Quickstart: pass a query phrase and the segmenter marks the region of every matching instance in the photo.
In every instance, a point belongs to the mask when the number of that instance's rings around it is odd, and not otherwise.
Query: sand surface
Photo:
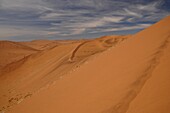
[[[1,69],[0,74],[0,112],[15,113],[170,113],[170,69],[169,71],[170,64],[170,23],[170,17],[166,17],[166,18],[146,29],[134,35],[122,36],[107,36],[91,40],[57,41],[40,40],[28,42],[16,42],[0,41],[0,56],[10,62],[4,62],[0,60]],[[2,51],[6,49],[8,51]]]

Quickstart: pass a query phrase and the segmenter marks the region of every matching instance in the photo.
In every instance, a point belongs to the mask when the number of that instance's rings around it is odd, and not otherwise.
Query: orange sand
[[[62,41],[48,41],[44,40],[28,42],[0,42],[0,52],[2,57],[6,56],[5,58],[11,62],[6,62],[0,61],[1,68],[0,83],[0,108],[1,112],[14,113],[170,113],[170,69],[169,71],[170,64],[170,46],[169,42],[170,34],[170,16],[169,16],[150,27],[132,36],[108,36],[99,38],[92,40]],[[15,50],[17,52],[10,52]],[[7,49],[7,51],[1,51]],[[20,53],[22,50],[22,56]]]

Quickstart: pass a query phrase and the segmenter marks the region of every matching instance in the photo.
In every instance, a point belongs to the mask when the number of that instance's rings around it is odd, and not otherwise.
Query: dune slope
[[[170,111],[170,75],[170,69],[169,71],[170,63],[170,44],[167,44],[165,49],[162,54],[162,56],[158,62],[157,60],[157,65],[155,69],[151,74],[151,76],[143,87],[141,91],[136,98],[132,101],[128,110],[127,113],[169,113]],[[167,43],[169,43],[169,39]],[[168,38],[170,39],[170,37]]]
[[[21,59],[34,53],[38,52],[38,50],[27,46],[19,43],[18,42],[4,41],[0,41],[0,70],[5,66],[8,64],[13,63],[11,62],[15,62]]]
[[[40,51],[35,54],[33,54],[22,59],[17,62],[11,64],[6,66],[3,70],[0,77],[1,82],[0,87],[1,92],[0,93],[0,99],[1,97],[0,103],[1,111],[7,110],[10,107],[21,102],[22,101],[26,98],[31,96],[35,93],[47,87],[51,84],[55,83],[55,81],[61,79],[63,75],[64,75],[71,71],[76,69],[77,68],[91,57],[106,50],[111,47],[116,45],[123,41],[126,37],[127,36],[108,36],[94,40],[72,41],[60,41],[60,46],[57,45],[51,48],[51,47],[47,49]]]
[[[34,48],[38,50],[44,50],[48,49],[62,45],[74,43],[80,42],[77,40],[33,40],[33,41],[19,42],[21,44],[25,45],[29,47]]]
[[[168,71],[169,61],[169,53],[170,23],[170,17],[167,17],[154,25],[138,33],[125,41],[126,42],[120,43],[116,48],[112,47],[110,50],[106,51],[102,54],[97,55],[95,59],[91,60],[88,60],[88,62],[75,71],[71,73],[64,76],[60,79],[52,86],[47,89],[40,92],[30,98],[27,99],[20,104],[10,109],[7,113],[75,113],[140,113],[155,113],[159,111],[159,113],[164,113],[170,112],[169,105],[170,100],[168,96],[170,92],[168,92],[169,86],[169,77],[170,71]],[[71,60],[75,61],[72,57]]]

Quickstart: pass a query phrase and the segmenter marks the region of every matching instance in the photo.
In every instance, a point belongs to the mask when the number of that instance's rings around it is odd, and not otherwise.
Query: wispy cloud
[[[138,0],[134,1],[128,0],[0,0],[0,39],[5,39],[5,37],[11,37],[11,38],[19,36],[23,36],[23,40],[26,40],[30,36],[33,38],[41,37],[42,35],[47,38],[52,37],[56,37],[58,38],[66,36],[73,36],[71,37],[85,35],[88,37],[92,33],[100,34],[103,33],[121,31],[141,29],[145,28],[158,21],[165,16],[170,14],[170,8],[164,6],[169,3],[164,0],[148,0],[150,1],[142,0]],[[24,39],[24,34],[26,38]]]
[[[34,36],[32,35],[38,36],[36,35],[42,36],[42,35],[46,36],[49,35],[49,32],[43,29],[32,27],[28,28],[30,27],[24,27],[24,29],[21,25],[21,27],[18,26],[16,27],[8,25],[1,25],[0,30],[0,35],[1,33],[0,38],[4,38],[4,39],[8,37],[14,37],[27,35],[27,36],[31,35]]]
[[[137,12],[130,11],[129,9],[124,8],[124,10],[126,14],[126,15],[135,17],[142,18],[143,16],[143,15]]]
[[[151,26],[151,24],[137,24],[133,26],[121,26],[113,28],[97,29],[99,30],[94,31],[90,31],[90,33],[94,33],[107,32],[112,32],[121,31],[132,30],[136,30],[145,28]]]
[[[98,18],[91,21],[90,20],[86,22],[86,21],[83,23],[79,23],[72,27],[82,28],[86,28],[84,29],[90,28],[94,28],[106,25],[108,23],[118,23],[124,18],[122,17],[104,17],[100,18],[98,20]]]
[[[141,29],[145,28],[150,26],[152,24],[138,24],[134,26],[128,26],[130,27],[127,26],[118,28],[114,28],[103,30],[106,31],[119,31],[128,30]]]

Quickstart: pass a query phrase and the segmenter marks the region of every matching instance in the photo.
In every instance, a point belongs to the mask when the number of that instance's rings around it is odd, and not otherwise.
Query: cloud
[[[148,4],[144,5],[139,4],[137,7],[139,10],[148,11],[157,11],[159,6],[161,6],[164,2],[164,0],[158,0],[153,2],[152,2]]]
[[[71,37],[81,36],[79,37],[86,35],[87,37],[91,35],[91,33],[101,33],[99,32],[106,33],[112,31],[118,31],[129,30],[142,29],[158,21],[165,16],[170,14],[170,10],[164,7],[166,2],[163,0],[148,0],[150,1],[142,0],[138,0],[134,1],[128,0],[0,0],[0,37],[4,37],[21,36],[28,38],[30,36],[36,35],[36,37],[41,37],[42,35],[46,37],[56,37],[73,36]]]
[[[142,29],[146,28],[152,25],[150,24],[139,24],[135,26],[124,27],[116,28],[107,29],[103,31],[108,31],[106,32],[111,31],[118,31],[129,30]]]
[[[140,18],[143,17],[142,15],[136,12],[134,12],[124,8],[125,11],[128,16],[132,16]]]
[[[61,36],[66,35],[64,36],[68,35],[66,36],[71,35],[76,35],[81,34],[85,32],[89,29],[100,27],[107,25],[105,24],[113,23],[117,23],[122,22],[120,21],[124,18],[122,17],[103,17],[99,19],[97,18],[90,20],[82,22],[72,23],[67,23],[69,24],[62,26],[64,27],[62,32],[61,30],[61,33],[58,33],[58,35],[63,35]],[[49,28],[49,29],[53,30],[57,30],[57,26],[60,25],[56,23],[52,23],[53,27]]]
[[[28,35],[33,35],[31,36],[36,35],[37,37],[37,35],[41,36],[42,35],[47,36],[49,32],[44,30],[45,29],[41,29],[33,27],[29,27],[25,28],[21,27],[15,27],[8,25],[2,25],[0,28],[0,32],[1,36],[0,34],[0,39],[4,39],[8,37],[14,37]]]
[[[120,21],[124,18],[122,17],[104,17],[100,19],[91,20],[93,21],[88,21],[84,23],[80,23],[73,27],[87,28],[92,28],[102,26],[110,22],[115,23],[121,22]]]
[[[127,31],[125,30],[129,31],[132,30],[137,30],[146,28],[152,25],[150,24],[136,24],[138,25],[128,26],[121,26],[113,28],[111,28],[99,29],[95,31],[90,31],[90,33],[94,33],[105,32],[110,32],[123,31]]]

